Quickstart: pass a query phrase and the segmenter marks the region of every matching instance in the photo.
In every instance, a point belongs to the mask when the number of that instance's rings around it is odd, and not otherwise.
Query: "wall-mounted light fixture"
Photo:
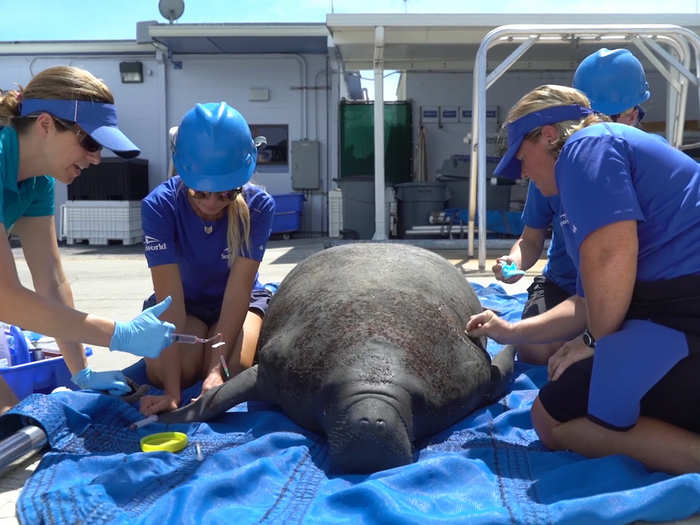
[[[143,83],[143,64],[139,61],[135,61],[133,62],[120,62],[119,67],[121,78],[122,83]]]

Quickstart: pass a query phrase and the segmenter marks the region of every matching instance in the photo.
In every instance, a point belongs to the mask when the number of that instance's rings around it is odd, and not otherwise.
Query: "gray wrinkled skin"
[[[372,472],[413,462],[413,441],[439,432],[481,406],[494,401],[504,393],[513,374],[513,349],[507,346],[492,362],[485,349],[485,339],[470,339],[463,331],[469,316],[483,309],[464,276],[442,257],[423,249],[399,244],[351,244],[320,251],[299,264],[283,281],[267,312],[260,339],[259,364],[204,395],[199,401],[160,417],[163,422],[210,420],[241,401],[257,399],[276,402],[295,423],[328,436],[331,470],[338,472]]]

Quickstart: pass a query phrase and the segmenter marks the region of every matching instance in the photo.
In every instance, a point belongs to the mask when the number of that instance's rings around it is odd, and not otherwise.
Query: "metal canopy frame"
[[[630,26],[618,24],[612,25],[544,25],[506,25],[495,28],[483,38],[477,52],[473,75],[473,108],[468,235],[468,256],[474,257],[474,220],[477,208],[479,238],[478,253],[480,270],[485,270],[486,248],[486,101],[486,91],[499,78],[531,47],[537,43],[548,44],[567,44],[578,43],[606,45],[611,44],[633,44],[659,71],[666,79],[668,84],[666,112],[666,137],[674,147],[681,147],[685,121],[688,82],[692,82],[698,90],[698,98],[700,102],[700,39],[697,34],[686,28],[675,25],[647,24]],[[496,45],[521,43],[503,62],[487,75],[487,52]],[[690,71],[691,54],[695,60],[695,72]]]

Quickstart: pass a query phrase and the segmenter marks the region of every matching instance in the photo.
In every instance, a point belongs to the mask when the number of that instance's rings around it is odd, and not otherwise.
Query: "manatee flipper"
[[[492,360],[491,365],[491,388],[489,394],[489,402],[494,402],[501,398],[508,390],[513,377],[514,369],[515,347],[512,345],[505,345]]]
[[[158,422],[169,423],[174,423],[198,421],[205,421],[215,418],[230,408],[244,401],[255,400],[266,400],[257,390],[258,365],[245,370],[216,388],[209,390],[196,401],[171,412],[160,414],[158,418]]]

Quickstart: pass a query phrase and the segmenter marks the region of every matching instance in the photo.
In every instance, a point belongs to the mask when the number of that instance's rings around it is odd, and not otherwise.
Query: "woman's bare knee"
[[[257,350],[258,341],[263,321],[262,316],[255,312],[249,311],[246,316],[242,330],[243,334],[241,342],[240,364],[241,368],[248,368],[253,364]]]

